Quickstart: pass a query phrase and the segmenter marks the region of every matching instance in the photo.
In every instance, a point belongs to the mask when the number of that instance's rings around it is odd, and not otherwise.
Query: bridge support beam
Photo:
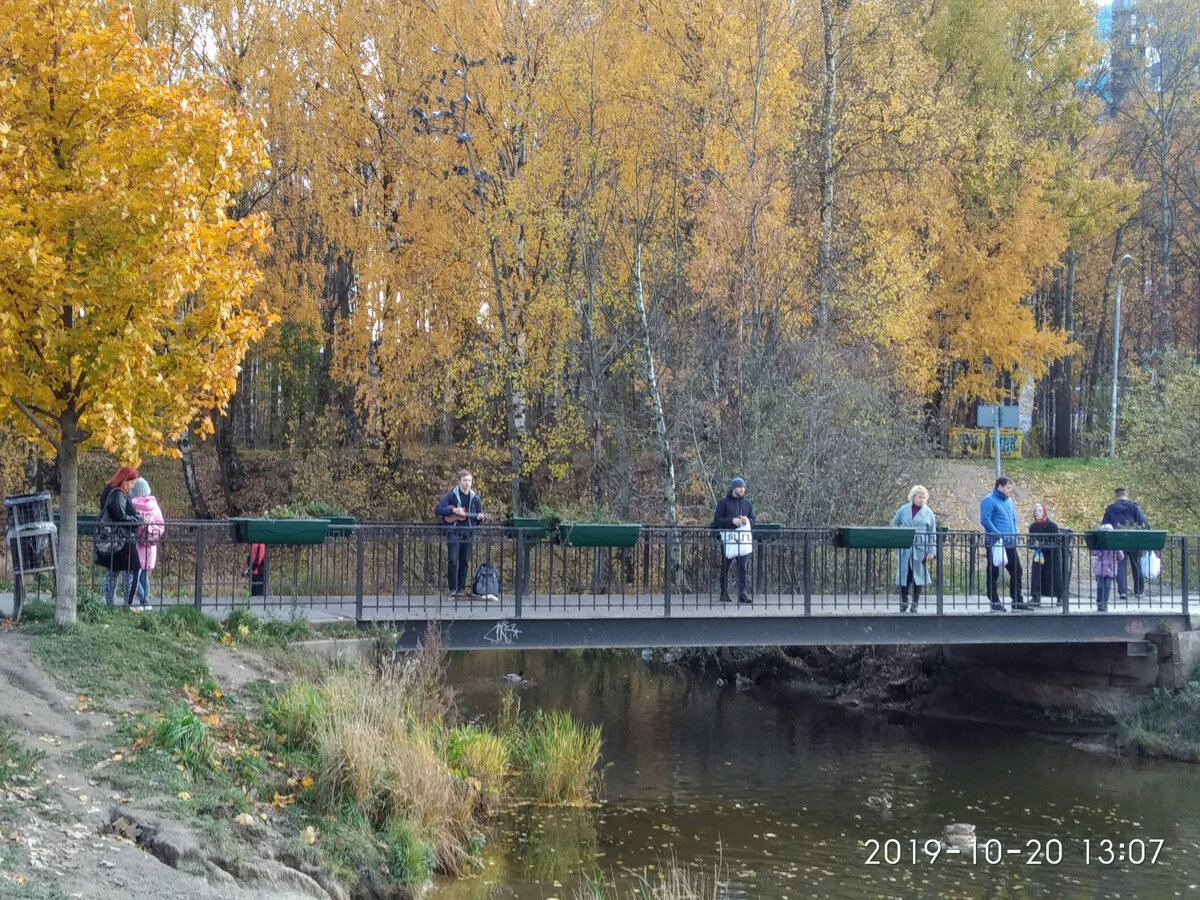
[[[1125,643],[1144,640],[1153,630],[1187,630],[1187,618],[1181,615],[1127,616],[1108,614],[1059,615],[982,615],[926,616],[881,615],[790,617],[715,617],[565,618],[475,619],[441,623],[444,644],[449,650],[634,648],[660,646],[774,646],[900,644],[998,644]],[[399,632],[397,649],[413,649],[436,622],[411,621],[396,623]]]

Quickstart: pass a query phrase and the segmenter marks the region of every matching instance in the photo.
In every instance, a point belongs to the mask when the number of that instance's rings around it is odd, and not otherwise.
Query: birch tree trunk
[[[834,143],[835,131],[834,110],[836,98],[840,47],[849,0],[821,0],[820,6],[823,30],[823,66],[821,118],[819,135],[820,185],[820,226],[817,267],[817,309],[816,322],[818,339],[824,341],[828,332],[834,287],[832,248],[835,193],[835,174]],[[835,22],[835,5],[841,20]]]
[[[192,447],[190,429],[186,429],[182,432],[179,442],[179,448],[181,452],[181,463],[185,485],[195,518],[208,520],[212,518],[201,491],[196,477]]]
[[[644,370],[648,391],[651,401],[655,424],[655,431],[661,462],[663,497],[667,526],[675,526],[678,522],[677,493],[675,468],[662,398],[657,379],[651,334],[649,326],[642,273],[642,246],[640,240],[635,247],[634,292],[639,318]]]

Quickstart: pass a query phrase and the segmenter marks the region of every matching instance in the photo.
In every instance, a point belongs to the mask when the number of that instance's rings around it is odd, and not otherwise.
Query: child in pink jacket
[[[1090,553],[1093,559],[1097,588],[1097,609],[1102,612],[1107,611],[1107,602],[1125,554],[1120,550],[1094,550]],[[1114,527],[1110,524],[1103,524],[1100,529],[1112,531]]]
[[[149,574],[156,566],[159,541],[165,531],[163,514],[145,478],[139,477],[130,490],[131,501],[134,508],[142,517],[144,524],[138,527],[136,548],[139,565],[139,570],[131,581],[126,602],[127,606],[132,606],[135,592],[140,600],[140,609],[150,610],[149,597]]]

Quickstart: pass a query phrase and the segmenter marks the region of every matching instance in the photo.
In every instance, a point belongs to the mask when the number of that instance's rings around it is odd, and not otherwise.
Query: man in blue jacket
[[[1114,529],[1137,528],[1150,528],[1148,521],[1138,504],[1130,499],[1126,488],[1118,486],[1115,490],[1115,500],[1106,508],[1101,521],[1101,525],[1111,525]],[[1117,582],[1119,599],[1127,600],[1127,581],[1125,560],[1128,560],[1133,576],[1134,598],[1142,596],[1144,588],[1144,579],[1140,563],[1141,551],[1127,550],[1122,561],[1118,563]]]
[[[1013,482],[1007,477],[1000,477],[995,482],[994,490],[982,499],[980,506],[980,519],[985,532],[985,546],[988,554],[987,591],[992,611],[1003,612],[1007,610],[999,600],[998,585],[1001,567],[994,564],[992,548],[997,545],[1003,547],[1006,568],[1009,574],[1009,584],[1013,610],[1028,610],[1033,608],[1022,600],[1022,568],[1016,546],[1018,528],[1014,505],[1011,498],[1014,488]]]
[[[476,524],[483,518],[481,499],[472,489],[473,478],[471,473],[464,469],[458,473],[456,486],[443,496],[435,508],[435,514],[443,519],[447,549],[447,576],[449,593],[452,599],[471,599],[468,583],[468,572]]]

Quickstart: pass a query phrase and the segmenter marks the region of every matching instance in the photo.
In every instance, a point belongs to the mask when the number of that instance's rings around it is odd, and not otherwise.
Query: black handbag
[[[105,556],[111,556],[123,550],[130,540],[131,534],[131,528],[121,523],[115,523],[111,520],[106,503],[98,518],[94,534],[93,545],[96,553]]]

